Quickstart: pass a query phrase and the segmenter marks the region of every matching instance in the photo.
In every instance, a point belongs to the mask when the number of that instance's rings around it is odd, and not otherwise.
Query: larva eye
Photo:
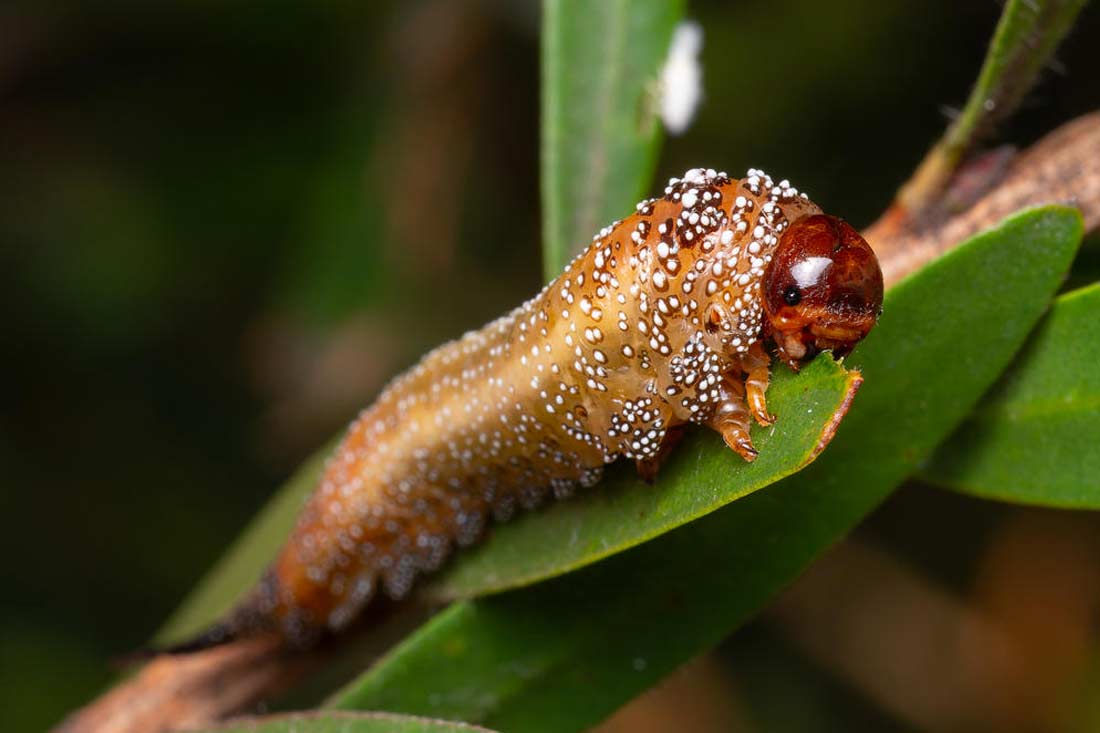
[[[801,302],[802,296],[801,290],[797,286],[791,285],[786,288],[783,292],[783,301],[789,306],[796,306]]]

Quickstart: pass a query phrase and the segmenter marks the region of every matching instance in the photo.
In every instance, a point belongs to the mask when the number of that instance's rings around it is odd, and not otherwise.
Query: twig
[[[149,733],[205,724],[251,708],[259,701],[286,689],[298,680],[310,665],[311,657],[303,654],[289,655],[282,650],[277,639],[270,637],[242,641],[192,654],[160,657],[147,664],[133,677],[67,718],[55,731],[61,733]]]
[[[936,227],[926,228],[916,221],[899,221],[895,212],[888,212],[863,232],[878,254],[886,285],[890,286],[967,238],[991,226],[1010,214],[1024,207],[1050,203],[1062,203],[1076,206],[1084,215],[1086,231],[1095,230],[1100,224],[1100,112],[1089,114],[1064,125],[1015,158],[999,181],[993,181],[990,190],[968,209]]]
[[[1069,30],[1087,0],[1009,0],[1005,6],[979,75],[964,107],[899,191],[891,210],[891,218],[916,223],[942,220],[948,212],[943,210],[944,193],[960,168],[977,148],[993,131],[998,122],[1011,116],[1037,79],[1040,72]]]

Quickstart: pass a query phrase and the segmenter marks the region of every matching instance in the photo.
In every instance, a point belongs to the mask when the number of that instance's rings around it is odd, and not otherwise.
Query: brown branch
[[[54,731],[62,733],[146,733],[202,725],[251,708],[259,701],[286,689],[296,682],[309,665],[310,657],[302,654],[290,655],[282,650],[278,638],[269,637],[241,641],[192,654],[160,657],[148,663],[134,676],[70,716]]]
[[[63,733],[148,733],[209,723],[249,709],[294,684],[301,676],[330,657],[332,650],[319,650],[308,655],[287,653],[269,640],[248,640],[189,655],[161,657],[148,664],[133,677],[69,717],[56,731]],[[894,283],[962,241],[1025,206],[1054,202],[1075,204],[1082,210],[1089,230],[1100,225],[1100,113],[1094,113],[1067,124],[1019,156],[1008,167],[1003,176],[971,208],[942,224],[906,220],[890,210],[864,233],[879,254],[887,286]]]
[[[1095,230],[1100,224],[1100,112],[1081,117],[1061,127],[1013,160],[999,180],[987,182],[988,191],[966,210],[941,223],[910,219],[894,206],[863,233],[878,254],[887,286],[914,272],[965,239],[993,225],[1010,214],[1024,207],[1050,203],[1062,203],[1077,206],[1084,216],[1087,231]],[[943,192],[943,199],[951,197],[954,192],[950,189]]]
[[[307,651],[286,649],[275,636],[240,640],[195,653],[159,656],[143,666],[132,676],[70,716],[54,729],[54,733],[156,733],[206,726],[229,717],[256,711],[260,705],[303,683],[328,691],[340,686],[418,626],[438,607],[415,598],[400,604],[383,599],[369,607],[356,624],[337,637],[327,637],[318,646]]]

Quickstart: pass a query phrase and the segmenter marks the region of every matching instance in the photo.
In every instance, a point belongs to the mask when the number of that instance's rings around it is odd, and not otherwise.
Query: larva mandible
[[[550,494],[560,499],[599,481],[604,465],[620,458],[632,459],[649,479],[682,425],[695,422],[715,429],[746,462],[757,456],[750,438],[750,422],[773,423],[764,399],[769,380],[770,348],[793,369],[822,348],[842,355],[870,331],[882,306],[883,282],[875,254],[857,232],[842,220],[826,215],[802,193],[756,169],[739,180],[711,170],[694,169],[670,181],[661,198],[640,202],[632,215],[609,226],[539,294],[504,317],[435,350],[391,384],[351,425],[289,538],[258,587],[222,623],[174,651],[193,650],[243,636],[273,631],[298,647],[349,624],[378,591],[399,599],[408,593],[418,575],[436,570],[453,550],[477,542],[491,518],[503,522],[518,508],[534,508]]]

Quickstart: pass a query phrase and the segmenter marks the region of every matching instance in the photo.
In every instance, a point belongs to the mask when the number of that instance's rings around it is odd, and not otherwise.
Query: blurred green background
[[[321,3],[6,3],[0,10],[0,297],[4,319],[0,437],[3,557],[0,620],[0,717],[6,730],[41,730],[110,680],[108,660],[144,642],[292,468],[364,406],[388,379],[430,347],[498,315],[542,285],[538,242],[538,3],[501,0],[364,3],[335,0]],[[775,3],[693,2],[688,13],[704,25],[705,101],[690,132],[667,142],[658,170],[660,180],[698,164],[738,172],[758,165],[810,192],[826,209],[864,226],[880,212],[969,90],[1001,8],[995,3],[783,0]],[[785,721],[790,730],[906,729],[844,682],[826,674],[764,624],[754,624],[727,642],[727,672],[739,684],[752,720]],[[963,593],[1001,527],[1027,512],[911,487],[897,495],[861,532]],[[1091,7],[1015,120],[1000,130],[1000,140],[1026,144],[1063,121],[1100,107],[1096,49],[1100,12]],[[917,541],[931,520],[939,529],[936,543]]]

